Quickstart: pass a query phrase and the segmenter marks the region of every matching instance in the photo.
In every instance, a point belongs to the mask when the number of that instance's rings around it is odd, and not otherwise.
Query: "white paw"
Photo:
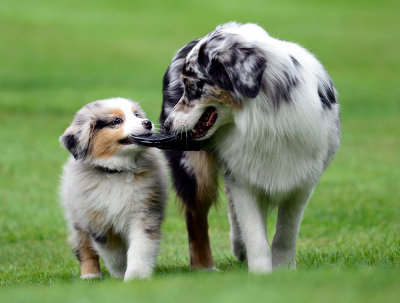
[[[152,269],[150,268],[133,268],[131,269],[127,269],[127,270],[124,277],[124,282],[126,282],[130,281],[134,279],[145,279],[150,277],[152,273]]]
[[[88,279],[101,278],[102,276],[102,274],[100,273],[90,273],[88,274],[83,275],[79,278],[84,279]]]
[[[257,259],[249,260],[248,263],[248,268],[249,272],[254,273],[258,273],[262,274],[264,273],[268,273],[272,272],[272,263],[270,258],[259,258]]]

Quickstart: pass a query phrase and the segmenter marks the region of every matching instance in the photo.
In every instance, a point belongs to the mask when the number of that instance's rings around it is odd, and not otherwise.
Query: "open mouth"
[[[214,125],[218,117],[218,113],[216,108],[214,107],[208,107],[202,115],[199,120],[195,126],[193,130],[191,130],[191,134],[192,138],[197,139],[204,137],[207,133],[210,128]]]
[[[119,144],[124,145],[130,145],[135,143],[134,140],[133,136],[131,135],[129,136],[126,137],[126,138],[119,140]]]

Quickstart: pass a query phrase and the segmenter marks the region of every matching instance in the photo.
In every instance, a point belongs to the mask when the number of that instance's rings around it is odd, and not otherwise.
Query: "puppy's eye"
[[[121,124],[123,122],[122,118],[118,117],[117,117],[112,121],[111,125],[113,126]]]
[[[142,118],[142,115],[139,113],[135,111],[134,114],[135,117]]]

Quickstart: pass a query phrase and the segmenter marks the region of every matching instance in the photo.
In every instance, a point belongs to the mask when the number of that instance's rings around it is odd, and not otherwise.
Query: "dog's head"
[[[164,124],[166,129],[176,133],[188,132],[194,140],[202,140],[210,138],[218,128],[232,121],[233,112],[242,108],[247,99],[255,98],[261,89],[264,71],[266,67],[266,59],[261,50],[254,44],[247,41],[242,35],[224,30],[224,28],[216,28],[218,29],[197,42],[185,58],[181,70],[180,79],[184,85],[184,91],[182,96],[170,113]]]
[[[105,160],[117,156],[121,156],[130,155],[144,149],[133,143],[132,136],[150,134],[153,132],[153,124],[145,116],[145,114],[138,103],[125,99],[119,98],[114,98],[92,102],[86,105],[77,112],[71,124],[60,138],[60,143],[77,159],[100,159]]]

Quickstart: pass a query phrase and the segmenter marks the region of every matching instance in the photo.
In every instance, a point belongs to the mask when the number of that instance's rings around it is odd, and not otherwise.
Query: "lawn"
[[[14,0],[0,5],[0,177],[0,302],[94,302],[107,302],[113,300],[220,302],[274,301],[319,302],[394,302],[400,299],[400,118],[399,1],[265,1],[140,1]],[[166,219],[163,225],[163,238],[155,276],[147,281],[134,281],[127,284],[106,274],[100,281],[79,281],[79,267],[66,242],[66,227],[58,200],[59,174],[68,153],[58,144],[58,138],[71,121],[74,113],[84,104],[93,100],[116,96],[131,98],[140,101],[151,120],[157,120],[160,111],[162,77],[175,51],[190,40],[204,35],[213,30],[216,25],[230,20],[259,23],[273,36],[299,43],[315,53],[328,70],[337,86],[342,110],[342,144],[336,157],[324,175],[306,210],[298,242],[297,271],[280,271],[265,276],[247,274],[247,266],[236,261],[230,249],[226,203],[221,186],[221,203],[210,213],[210,231],[214,258],[220,272],[191,272],[188,267],[187,237],[183,218],[172,190]],[[273,213],[268,223],[269,239],[273,236],[275,219]]]

